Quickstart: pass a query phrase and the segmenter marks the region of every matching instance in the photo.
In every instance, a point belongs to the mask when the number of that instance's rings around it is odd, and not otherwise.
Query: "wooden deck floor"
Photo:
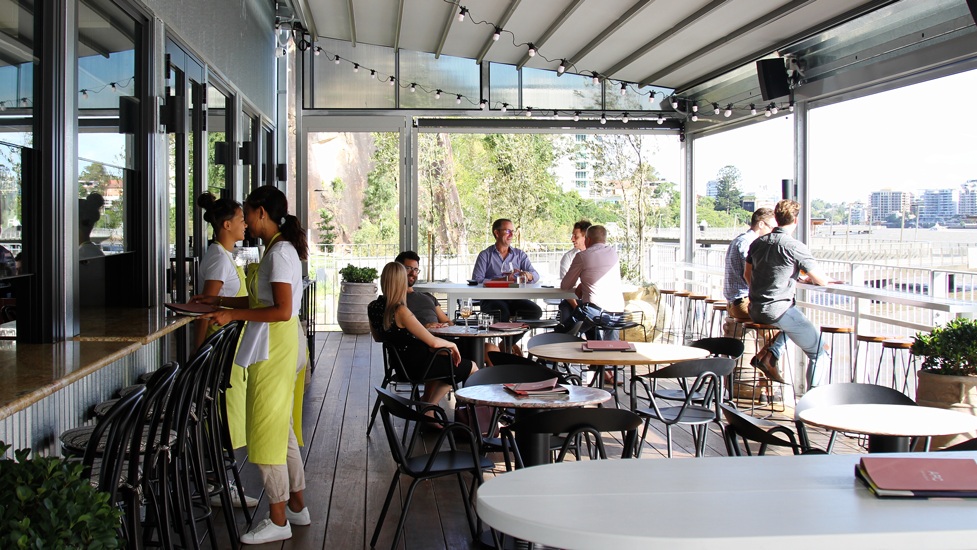
[[[307,485],[305,498],[312,515],[312,526],[293,528],[293,538],[286,542],[254,547],[261,549],[354,549],[367,548],[395,467],[378,421],[371,437],[365,435],[374,397],[373,386],[381,382],[383,371],[381,348],[367,335],[353,336],[335,332],[318,334],[316,344],[316,368],[306,392],[303,425],[305,444],[301,451],[306,462]],[[422,483],[415,494],[400,547],[410,550],[476,548],[471,541],[456,481],[449,479]],[[642,459],[665,459],[665,438],[662,430],[651,432],[642,453]],[[685,429],[674,429],[674,460],[692,460],[691,437]],[[400,502],[396,498],[376,547],[389,549],[400,512]],[[707,457],[726,456],[725,447],[717,430],[713,430],[708,439]],[[245,484],[249,494],[257,494],[261,484],[254,467],[245,466]],[[854,439],[839,437],[834,452],[862,452]],[[822,446],[827,439],[823,432],[812,431],[812,440]],[[608,455],[620,456],[620,441],[615,441],[608,449]],[[267,517],[267,501],[262,497],[257,518]],[[486,478],[505,472],[501,463],[496,471],[486,474]],[[407,484],[402,483],[401,490],[406,492]]]

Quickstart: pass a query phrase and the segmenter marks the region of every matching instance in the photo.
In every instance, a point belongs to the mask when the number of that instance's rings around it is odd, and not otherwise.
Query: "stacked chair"
[[[240,477],[230,447],[225,415],[222,406],[222,393],[233,358],[242,323],[231,323],[210,337],[182,368],[175,364],[167,364],[152,373],[145,384],[122,389],[120,398],[97,407],[100,413],[96,424],[68,430],[61,435],[62,453],[66,456],[81,456],[98,487],[109,492],[124,512],[123,533],[128,547],[200,548],[202,543],[198,523],[205,523],[210,548],[220,547],[210,505],[210,496],[219,495],[224,509],[226,527],[232,548],[238,548],[239,540],[226,473],[230,471]]]

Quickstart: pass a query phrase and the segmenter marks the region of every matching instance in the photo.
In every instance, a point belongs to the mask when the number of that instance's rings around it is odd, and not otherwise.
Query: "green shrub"
[[[118,533],[122,512],[110,502],[108,493],[97,491],[82,475],[83,468],[80,462],[71,462],[55,457],[29,457],[31,449],[14,450],[14,459],[0,458],[0,542],[0,548],[35,549],[110,549],[123,547]],[[0,440],[0,457],[5,455],[10,446]]]
[[[369,283],[375,281],[378,277],[378,272],[376,268],[368,267],[356,267],[349,263],[347,267],[340,269],[339,272],[344,282],[353,283]]]
[[[925,370],[939,374],[960,375],[977,375],[977,320],[960,318],[952,320],[943,326],[935,328],[931,333],[917,333],[912,346],[913,355],[925,357],[921,367]]]

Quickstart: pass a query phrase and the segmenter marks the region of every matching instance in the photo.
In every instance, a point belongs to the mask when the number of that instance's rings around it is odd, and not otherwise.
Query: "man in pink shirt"
[[[561,282],[561,289],[568,290],[575,287],[575,293],[583,301],[592,303],[606,311],[615,312],[623,312],[625,304],[623,297],[618,255],[615,249],[606,244],[606,228],[600,225],[594,225],[587,229],[586,238],[586,248],[576,255]],[[604,339],[612,339],[617,335],[616,331],[604,331]]]

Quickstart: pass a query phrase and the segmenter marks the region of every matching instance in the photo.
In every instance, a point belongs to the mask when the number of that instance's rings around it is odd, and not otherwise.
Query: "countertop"
[[[174,315],[161,306],[152,308],[84,308],[81,313],[81,333],[71,339],[77,341],[99,341],[138,342],[145,345],[192,322],[192,317]]]

